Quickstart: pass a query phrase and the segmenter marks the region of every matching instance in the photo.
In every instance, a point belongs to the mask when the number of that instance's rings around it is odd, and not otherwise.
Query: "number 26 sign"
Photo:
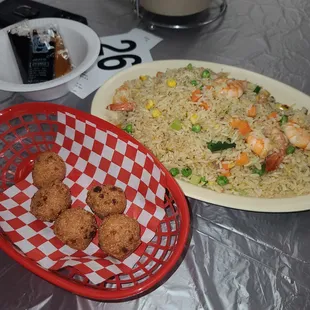
[[[98,67],[103,70],[118,70],[124,68],[128,65],[128,61],[132,65],[142,63],[142,58],[134,53],[137,47],[136,41],[128,40],[120,40],[120,42],[124,47],[120,48],[107,44],[101,44],[101,50],[98,57],[105,56],[99,60],[97,64]],[[115,55],[105,57],[106,54],[108,54],[107,51],[111,51],[115,53]]]
[[[145,39],[145,32],[138,30],[133,32],[119,35],[101,38],[101,46],[99,56],[94,66],[82,75],[76,84],[72,92],[81,98],[84,98],[101,86],[104,82],[115,74],[127,68],[141,63],[150,62],[153,60],[151,55],[149,46]]]

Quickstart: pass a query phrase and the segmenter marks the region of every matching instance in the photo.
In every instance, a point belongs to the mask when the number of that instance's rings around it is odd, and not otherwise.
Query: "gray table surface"
[[[15,262],[4,253],[0,251],[0,308],[8,310],[27,309],[61,310],[72,309],[217,309],[310,309],[310,249],[309,245],[310,227],[310,212],[286,214],[266,214],[240,211],[216,206],[190,199],[193,233],[190,247],[182,264],[166,283],[148,295],[133,301],[113,304],[93,301],[76,296],[53,285],[34,275]],[[151,51],[155,60],[184,58],[211,61],[242,67],[275,78],[309,94],[310,90],[310,0],[229,0],[228,10],[223,20],[209,27],[187,31],[156,30],[155,34],[161,35],[165,39]],[[111,35],[126,32],[140,24],[135,17],[129,0],[40,0],[42,2],[83,15],[87,18],[91,27],[101,36]],[[56,102],[89,112],[93,94],[82,100],[70,93]],[[9,100],[0,104],[0,109],[22,102],[23,98],[15,96]]]

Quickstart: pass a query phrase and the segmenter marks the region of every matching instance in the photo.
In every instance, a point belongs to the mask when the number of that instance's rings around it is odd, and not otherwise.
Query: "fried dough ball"
[[[101,186],[96,186],[89,190],[87,196],[86,202],[94,213],[100,218],[102,219],[106,216],[113,214],[119,214],[123,213],[126,207],[126,198],[125,194],[121,188],[111,185],[99,185]]]
[[[47,186],[56,180],[62,181],[65,177],[66,173],[66,167],[65,163],[61,157],[57,154],[53,152],[44,152],[39,155],[34,162],[33,173],[32,175],[34,184],[36,187],[41,188]]]
[[[54,227],[54,232],[57,237],[64,243],[70,247],[77,250],[85,250],[89,245],[96,234],[97,228],[95,217],[93,214],[81,208],[73,208],[65,211],[59,216],[55,222]]]
[[[71,207],[71,195],[68,186],[64,184],[60,181],[56,180],[47,187],[42,188],[37,191],[32,198],[30,208],[30,212],[38,219],[43,221],[47,221],[51,222],[56,220],[60,213],[67,209]]]
[[[138,221],[123,214],[116,214],[108,216],[104,219],[98,231],[99,247],[107,254],[120,260],[124,259],[136,250],[141,243],[140,234],[140,226]]]

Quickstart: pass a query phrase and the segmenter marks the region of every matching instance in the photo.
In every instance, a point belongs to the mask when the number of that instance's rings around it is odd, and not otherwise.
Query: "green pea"
[[[181,171],[182,175],[185,177],[189,177],[192,173],[192,169],[188,167],[187,168],[183,168]]]
[[[198,124],[196,124],[192,126],[192,131],[196,133],[199,133],[201,130],[201,126]]]
[[[193,86],[197,86],[198,84],[199,83],[195,80],[192,80],[191,83]]]
[[[295,152],[296,148],[293,146],[291,145],[287,147],[286,152],[287,155],[292,154]]]
[[[189,70],[192,70],[193,68],[193,66],[190,62],[187,66],[188,71]]]
[[[128,133],[132,133],[133,132],[133,128],[132,124],[127,124],[125,128],[124,127],[124,131],[126,131]]]
[[[179,174],[179,169],[177,168],[171,168],[170,170],[170,174],[175,177],[175,176]]]
[[[204,70],[202,73],[202,78],[209,78],[210,76],[211,75],[209,70]]]
[[[218,185],[223,186],[228,184],[229,182],[227,177],[225,176],[218,176],[216,182],[217,180]]]
[[[280,125],[283,125],[288,122],[288,116],[287,115],[283,115],[280,120]]]

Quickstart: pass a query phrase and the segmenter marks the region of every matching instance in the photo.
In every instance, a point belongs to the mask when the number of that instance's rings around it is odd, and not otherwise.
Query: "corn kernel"
[[[147,80],[148,77],[145,75],[143,75],[139,77],[141,81],[143,81]]]
[[[173,88],[175,88],[177,84],[175,80],[174,79],[170,79],[166,81],[168,82],[167,83],[168,87]]]
[[[228,165],[229,170],[230,169],[234,167],[235,167],[235,163],[231,163],[229,164]]]
[[[153,100],[149,99],[151,100],[148,100],[146,106],[145,105],[146,109],[148,109],[149,110],[153,108],[155,104]]]
[[[152,117],[155,118],[159,117],[161,114],[162,113],[158,110],[160,109],[156,109],[156,108],[152,110]]]
[[[196,123],[198,119],[198,115],[197,114],[193,114],[192,116],[191,114],[190,120],[192,124],[196,124]]]

